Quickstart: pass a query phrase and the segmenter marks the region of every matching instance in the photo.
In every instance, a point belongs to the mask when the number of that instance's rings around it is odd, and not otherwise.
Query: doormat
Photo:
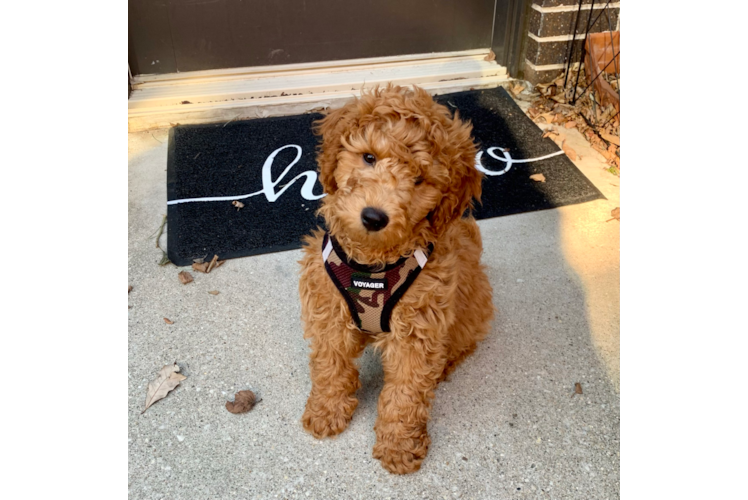
[[[318,113],[215,124],[175,126],[170,130],[167,175],[167,251],[169,259],[178,266],[190,265],[194,259],[218,257],[225,259],[301,248],[301,237],[325,222],[314,215],[324,194],[316,175],[315,148],[318,140],[311,132],[312,122],[322,116]],[[493,89],[470,91],[436,96],[435,100],[455,111],[473,123],[473,135],[480,148],[475,167],[484,172],[482,202],[474,211],[476,219],[482,219],[552,208],[605,198],[564,154],[550,138],[542,138],[542,132],[501,87]],[[535,182],[529,175],[544,174],[545,182]]]

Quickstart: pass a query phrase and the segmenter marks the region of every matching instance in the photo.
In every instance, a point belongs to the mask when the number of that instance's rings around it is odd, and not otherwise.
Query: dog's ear
[[[318,145],[317,160],[319,171],[319,178],[325,193],[330,194],[334,193],[337,189],[337,185],[334,177],[334,172],[337,165],[337,156],[342,147],[341,138],[342,134],[348,126],[350,120],[349,113],[351,105],[348,104],[343,107],[329,112],[322,118],[314,122],[313,127],[313,131],[315,135],[321,136],[322,142]]]
[[[449,169],[450,182],[444,191],[443,196],[430,218],[432,226],[439,232],[445,228],[449,222],[462,216],[468,208],[473,208],[473,200],[480,202],[482,177],[482,173],[475,167],[477,148],[471,135],[472,129],[470,122],[460,120],[456,111],[455,116],[451,119],[432,130],[433,139],[436,143],[441,145],[441,151],[436,160]]]

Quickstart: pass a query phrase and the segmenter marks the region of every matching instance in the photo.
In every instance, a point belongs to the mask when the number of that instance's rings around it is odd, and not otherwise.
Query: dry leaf
[[[566,97],[564,94],[560,94],[558,95],[550,96],[550,100],[551,99],[559,103],[566,103]]]
[[[566,154],[571,160],[577,160],[577,156],[575,151],[569,146],[565,144],[561,147]]]
[[[244,207],[244,204],[241,202],[235,200],[235,201],[232,202],[232,205],[236,207],[237,209],[238,210]]]
[[[546,123],[551,124],[555,118],[555,114],[553,113],[547,112],[549,113],[542,113],[536,118],[541,118],[541,117],[545,119]]]
[[[594,149],[606,158],[606,160],[612,160],[612,157],[616,155],[610,153],[608,150],[603,148],[597,144],[593,144],[593,149]]]
[[[552,135],[557,135],[559,134],[555,131],[548,129],[550,130],[547,130],[543,133],[542,138],[544,138],[548,137]]]
[[[218,295],[220,292],[216,290],[212,291],[207,292],[212,295]]]
[[[195,270],[203,273],[207,273],[207,269],[209,265],[209,263],[203,262],[201,263],[193,263],[192,266],[193,270]]]
[[[210,272],[214,267],[218,259],[218,256],[216,255],[215,254],[209,265],[207,269],[206,273],[210,273]]]
[[[606,222],[608,222],[615,219],[620,221],[620,207],[617,207],[611,211],[611,214],[612,218],[607,220]]]
[[[616,136],[603,132],[601,132],[600,135],[602,138],[611,143],[617,145],[615,146],[620,146],[620,138]]]
[[[512,93],[516,95],[521,93],[521,92],[525,90],[525,88],[523,84],[519,83],[517,84],[512,86],[510,90]]]
[[[157,378],[148,384],[147,394],[145,403],[145,407],[141,414],[145,412],[152,404],[165,397],[168,393],[179,385],[179,383],[187,378],[183,375],[178,373],[180,369],[176,362],[172,365],[166,365],[160,370]]]
[[[485,57],[484,60],[490,62],[495,60],[496,58],[496,57],[495,53],[491,50],[490,51]]]
[[[165,323],[170,325],[173,324],[173,321],[169,320],[169,319],[164,317],[163,320],[164,318]]]
[[[532,176],[531,174],[529,178],[537,182],[545,182],[546,180],[545,176],[541,173],[537,174],[533,174]]]
[[[191,274],[185,271],[181,271],[178,276],[181,283],[183,284],[187,284],[193,281],[193,278]]]
[[[244,413],[252,410],[255,404],[262,400],[256,400],[255,394],[249,390],[244,390],[236,393],[235,395],[234,402],[227,401],[225,406],[228,411],[235,414]]]
[[[577,382],[576,384],[575,382],[575,394],[583,394],[582,388],[581,384]]]
[[[580,92],[580,88],[576,88],[577,98],[574,103],[566,100],[571,98],[571,94],[564,83],[568,75],[573,86],[577,81],[585,81],[584,73],[583,69],[572,69],[569,75],[562,74],[555,80],[549,83],[535,85],[535,90],[541,95],[531,103],[531,109],[536,111],[528,114],[537,123],[544,123],[539,120],[541,115],[551,112],[555,114],[551,123],[563,123],[567,129],[575,128],[583,133],[592,146],[598,146],[598,150],[603,149],[606,153],[600,152],[611,166],[611,170],[616,176],[620,166],[619,148],[614,151],[615,157],[607,152],[609,144],[614,144],[620,148],[620,122],[618,112],[612,104],[601,106],[594,89],[584,93]],[[554,140],[559,146],[563,148],[564,137]],[[545,122],[549,122],[548,116],[544,116]],[[582,158],[574,152],[578,159]],[[604,140],[600,137],[605,133]]]
[[[133,288],[130,284],[128,287],[128,295],[132,290]]]

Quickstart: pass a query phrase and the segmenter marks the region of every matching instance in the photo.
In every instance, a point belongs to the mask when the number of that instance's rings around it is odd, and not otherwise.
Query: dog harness
[[[426,264],[428,257],[433,250],[433,244],[425,251],[418,248],[410,257],[403,257],[396,262],[381,268],[360,264],[348,258],[333,236],[325,234],[322,253],[324,264],[328,274],[348,305],[354,322],[360,329],[369,333],[389,332],[389,322],[392,311]]]

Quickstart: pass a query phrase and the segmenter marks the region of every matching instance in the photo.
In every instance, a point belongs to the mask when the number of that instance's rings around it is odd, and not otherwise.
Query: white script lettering
[[[513,159],[508,150],[498,147],[492,147],[487,149],[488,155],[499,161],[507,162],[505,166],[501,171],[494,171],[486,169],[481,162],[483,151],[479,151],[476,156],[476,162],[475,167],[480,171],[489,176],[497,176],[502,175],[508,172],[514,163],[529,163],[545,159],[565,153],[561,150],[541,157],[526,159]],[[494,152],[497,150],[501,151],[503,157],[499,157]]]
[[[311,201],[317,200],[325,196],[325,192],[317,196],[312,192],[317,179],[317,173],[311,170],[303,172],[298,175],[281,187],[279,191],[275,191],[276,186],[281,183],[288,172],[299,160],[302,154],[302,149],[300,146],[291,144],[278,148],[270,154],[264,163],[262,169],[262,189],[250,194],[234,196],[210,197],[181,199],[168,201],[166,205],[191,202],[226,201],[240,200],[263,194],[270,203],[274,202],[293,184],[300,178],[306,177],[300,191],[301,196],[305,199]],[[295,148],[297,153],[294,159],[283,171],[277,179],[273,181],[271,173],[273,162],[280,151],[287,148]]]
[[[279,191],[274,190],[280,184],[293,166],[301,159],[302,149],[299,145],[290,144],[281,147],[272,152],[265,161],[262,168],[262,189],[253,193],[244,195],[180,199],[167,201],[167,205],[192,202],[227,201],[240,200],[263,194],[269,202],[273,203],[300,178],[304,177],[305,179],[300,190],[300,195],[305,199],[311,201],[320,199],[327,194],[314,195],[313,190],[317,180],[317,172],[310,170],[302,172],[281,187]],[[498,176],[507,173],[514,163],[529,163],[564,154],[561,150],[541,157],[526,159],[513,159],[508,150],[498,147],[490,147],[486,151],[492,158],[506,163],[503,169],[498,171],[489,170],[482,165],[481,160],[484,151],[477,152],[475,168],[489,176]],[[271,175],[273,163],[278,153],[287,148],[296,148],[296,157],[283,171],[277,179],[273,180]],[[502,156],[497,156],[496,151],[501,151]]]

